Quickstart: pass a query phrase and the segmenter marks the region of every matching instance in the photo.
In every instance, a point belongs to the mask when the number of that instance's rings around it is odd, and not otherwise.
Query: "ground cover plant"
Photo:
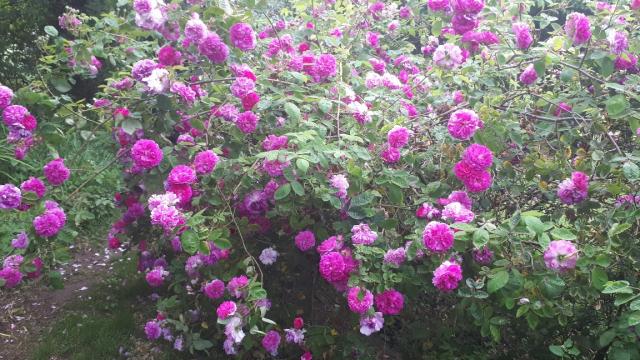
[[[419,1],[209,1],[121,0],[114,11],[95,17],[67,8],[57,27],[45,27],[36,81],[22,90],[0,89],[7,146],[21,164],[42,145],[50,157],[41,171],[35,165],[0,189],[0,206],[12,222],[1,242],[3,287],[11,288],[44,271],[55,285],[56,248],[74,238],[65,234],[64,198],[74,209],[76,221],[109,218],[110,210],[98,214],[72,200],[79,195],[94,202],[87,184],[103,177],[94,189],[113,188],[120,215],[104,236],[108,248],[138,254],[137,270],[153,294],[156,309],[141,328],[148,340],[169,352],[254,358],[432,358],[521,358],[640,358],[637,328],[640,323],[640,295],[637,276],[638,195],[639,80],[637,62],[639,1],[600,2],[443,0]],[[63,184],[76,174],[65,165],[68,158],[95,148],[111,150],[107,160],[70,189]],[[72,96],[73,87],[90,78],[100,89],[90,101]],[[81,144],[62,159],[55,147],[71,135]],[[36,123],[38,110],[47,117],[43,127]]]

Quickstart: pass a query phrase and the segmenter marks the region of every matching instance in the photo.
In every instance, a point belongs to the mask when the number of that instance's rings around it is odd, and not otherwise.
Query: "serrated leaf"
[[[305,193],[304,189],[301,183],[297,181],[293,181],[291,182],[291,186],[292,190],[298,195],[302,197]]]
[[[608,236],[611,237],[615,236],[631,228],[631,224],[627,223],[620,224],[618,223],[614,223],[611,228],[608,232]]]
[[[275,192],[274,196],[276,200],[281,200],[285,198],[290,194],[291,190],[291,185],[288,183],[279,187],[277,191]]]
[[[489,239],[489,233],[484,229],[480,228],[475,231],[472,238],[473,243],[476,248],[481,248],[488,243]]]
[[[297,105],[294,104],[290,102],[288,102],[284,104],[284,109],[289,119],[296,122],[300,120],[301,118],[301,112]]]
[[[54,27],[50,25],[48,25],[44,27],[44,32],[53,37],[57,37],[59,35],[58,30]]]
[[[56,90],[62,93],[64,93],[69,92],[72,88],[66,78],[62,77],[55,77],[50,80],[50,81]]]
[[[567,229],[561,228],[555,228],[550,232],[551,236],[555,239],[569,240],[573,240],[577,239],[577,237],[574,233]]]
[[[632,162],[625,162],[622,168],[624,176],[629,180],[632,181],[638,180],[640,177],[640,167],[634,163]]]
[[[492,278],[490,278],[487,284],[487,292],[491,294],[502,288],[508,283],[509,278],[509,274],[506,270],[502,270],[494,274]]]
[[[622,280],[616,281],[609,281],[604,284],[604,288],[601,293],[608,294],[620,294],[624,293],[629,294],[634,292],[630,287],[629,282]]]
[[[310,162],[305,159],[301,158],[298,158],[296,161],[296,165],[299,170],[300,170],[301,174],[302,175],[306,174],[308,170],[310,164],[308,163]]]
[[[186,230],[180,237],[182,248],[185,252],[192,255],[198,250],[199,243],[199,239],[197,233],[192,230]]]

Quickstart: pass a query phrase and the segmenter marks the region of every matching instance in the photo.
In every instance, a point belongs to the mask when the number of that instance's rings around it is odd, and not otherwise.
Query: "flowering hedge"
[[[62,38],[52,27],[45,60],[52,85],[63,94],[77,78],[99,76],[106,80],[99,97],[89,106],[101,127],[111,129],[126,187],[115,196],[123,214],[107,235],[109,247],[139,250],[139,269],[156,295],[158,315],[143,328],[150,341],[167,341],[177,351],[218,351],[252,357],[261,355],[363,357],[386,351],[374,337],[406,357],[449,354],[472,354],[474,345],[453,337],[478,333],[494,344],[477,357],[512,357],[525,351],[564,357],[601,356],[623,359],[639,357],[636,328],[640,323],[636,237],[638,159],[635,145],[638,127],[637,22],[639,3],[589,3],[578,13],[562,3],[431,0],[427,2],[291,1],[281,6],[254,1],[238,2],[137,0],[120,2],[117,11],[95,19],[70,10],[61,17]],[[56,210],[50,204],[35,231],[44,237],[53,226]],[[51,185],[62,179],[60,163],[53,163]]]

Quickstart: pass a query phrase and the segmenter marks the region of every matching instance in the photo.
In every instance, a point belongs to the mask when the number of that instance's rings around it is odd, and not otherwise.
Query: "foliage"
[[[223,346],[227,353],[256,358],[266,356],[260,345],[267,331],[306,331],[305,340],[280,348],[284,356],[295,357],[308,351],[319,357],[370,358],[387,351],[409,358],[427,357],[516,358],[528,353],[541,357],[581,357],[640,358],[637,342],[638,311],[637,242],[638,121],[637,4],[586,3],[588,17],[569,13],[565,2],[451,1],[452,11],[438,11],[439,2],[374,3],[295,0],[287,3],[194,1],[176,2],[154,13],[119,0],[117,11],[97,17],[67,13],[78,21],[65,37],[49,27],[39,86],[57,100],[54,118],[72,119],[64,129],[88,141],[100,130],[112,131],[120,149],[115,150],[126,188],[118,202],[124,213],[109,232],[109,246],[140,250],[139,269],[160,295],[157,317],[144,328],[151,341],[159,338],[159,326],[184,340],[184,351],[213,353]],[[66,95],[83,78],[107,79],[93,107]],[[394,288],[405,299],[398,316],[367,299]],[[214,172],[200,171],[197,156],[210,149],[219,156]],[[261,31],[255,50],[251,36],[237,40],[239,22]],[[227,290],[223,298],[206,289],[215,278],[225,282]],[[280,253],[274,266],[258,254],[270,246]],[[199,40],[195,12],[212,34]],[[260,116],[231,114],[229,103]],[[342,249],[327,249],[326,239],[345,243]],[[305,328],[289,326],[299,314],[305,318]],[[315,249],[306,236],[297,238],[305,229],[313,232]],[[42,136],[50,142],[57,132],[44,130]],[[373,312],[386,311],[383,326]],[[255,89],[244,79],[256,77]],[[89,131],[87,119],[98,124]],[[437,217],[443,224],[426,224]]]

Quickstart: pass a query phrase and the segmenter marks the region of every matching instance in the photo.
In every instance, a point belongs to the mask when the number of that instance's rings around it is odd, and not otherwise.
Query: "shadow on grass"
[[[50,329],[44,331],[31,356],[33,360],[66,359],[112,359],[121,357],[120,348],[129,349],[133,345],[138,328],[136,314],[145,313],[143,307],[138,298],[147,291],[142,279],[136,275],[136,265],[134,260],[122,260],[114,264],[113,272],[105,274],[105,278],[98,281],[93,291],[89,293],[89,298],[71,303],[65,306],[63,315],[53,323]]]

